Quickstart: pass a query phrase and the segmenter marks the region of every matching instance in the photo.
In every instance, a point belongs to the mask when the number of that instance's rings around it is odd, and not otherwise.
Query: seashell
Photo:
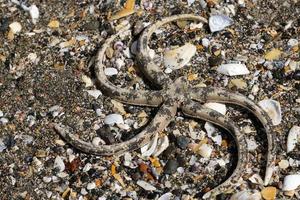
[[[101,91],[99,90],[87,90],[87,93],[91,96],[92,96],[96,99],[101,95],[102,95]]]
[[[208,108],[212,109],[222,114],[223,115],[227,114],[226,113],[226,108],[225,104],[217,103],[206,103],[202,106],[204,106]]]
[[[104,119],[104,123],[108,125],[121,124],[125,123],[124,122],[122,115],[118,114],[111,114],[107,115]]]
[[[208,122],[206,122],[204,126],[205,129],[207,133],[207,136],[214,141],[217,145],[221,146],[222,140],[222,136],[220,134],[216,134],[216,129],[212,123]]]
[[[258,192],[253,193],[248,191],[240,191],[242,192],[235,193],[235,194],[231,196],[230,200],[261,200],[262,198],[260,193]]]
[[[146,145],[141,148],[141,152],[143,157],[147,157],[151,156],[154,152],[157,146],[158,140],[158,133],[156,133],[156,134],[152,141]]]
[[[158,146],[154,153],[152,154],[156,157],[160,155],[160,154],[168,148],[169,144],[169,140],[167,136],[165,135],[164,137],[159,139],[158,142]]]
[[[287,153],[292,152],[295,147],[298,141],[298,139],[300,136],[300,127],[298,126],[293,126],[290,130],[288,135],[287,142]]]
[[[63,172],[65,169],[65,165],[61,157],[59,156],[58,155],[55,159],[54,164],[54,168],[56,168],[60,171],[58,172]]]
[[[166,193],[159,197],[158,200],[169,200],[173,199],[173,194],[169,192],[167,193]]]
[[[138,180],[137,182],[137,186],[138,185],[144,189],[148,191],[154,191],[157,189],[149,183],[146,182],[142,180]]]
[[[29,7],[29,11],[33,24],[36,24],[37,20],[38,22],[39,14],[39,10],[36,5],[32,5]]]
[[[296,174],[292,175],[287,175],[284,179],[283,183],[283,187],[282,190],[285,191],[289,191],[297,189],[297,188],[300,184],[300,174]]]
[[[205,158],[209,158],[211,155],[213,149],[212,149],[211,145],[206,144],[202,144],[199,148],[199,149],[198,151],[201,156]]]
[[[118,70],[115,68],[106,68],[104,71],[105,75],[110,76],[117,75],[118,74]]]
[[[272,121],[273,125],[279,125],[281,123],[282,117],[281,108],[280,103],[274,100],[268,99],[267,100],[263,100],[259,102],[258,103],[259,106],[268,114]]]
[[[164,65],[166,68],[175,69],[179,69],[183,67],[184,65],[188,64],[191,59],[195,54],[197,49],[195,45],[188,43],[182,46],[171,50],[165,51],[164,56]]]
[[[285,169],[289,167],[289,161],[287,160],[281,160],[278,164],[278,165],[281,169]]]
[[[250,73],[245,64],[237,63],[227,63],[229,64],[224,64],[220,65],[217,69],[217,73],[218,72],[222,74],[232,76],[241,75],[245,75]]]
[[[209,25],[211,32],[215,32],[220,31],[229,26],[233,24],[233,20],[229,17],[225,15],[212,15],[211,17],[210,15],[209,21]]]

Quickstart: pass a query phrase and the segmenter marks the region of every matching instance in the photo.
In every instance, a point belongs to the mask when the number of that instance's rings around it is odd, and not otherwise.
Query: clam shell
[[[272,121],[273,125],[279,125],[281,123],[282,117],[281,107],[279,103],[279,102],[276,101],[271,99],[266,99],[268,100],[263,100],[259,102],[258,103],[261,108],[268,114]]]
[[[290,130],[288,135],[287,142],[287,153],[292,152],[295,147],[298,141],[298,139],[300,136],[300,127],[298,126],[293,126]]]

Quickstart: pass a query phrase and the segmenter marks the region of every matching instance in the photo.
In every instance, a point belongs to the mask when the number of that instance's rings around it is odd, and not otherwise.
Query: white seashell
[[[288,45],[290,47],[291,47],[295,46],[299,44],[299,41],[296,39],[292,39],[294,38],[290,39],[289,38]]]
[[[137,182],[137,186],[138,185],[144,189],[148,191],[154,191],[157,189],[155,187],[148,183],[142,180],[138,180]]]
[[[226,108],[225,104],[217,103],[206,103],[202,106],[204,106],[208,108],[212,109],[222,114],[223,115],[227,114],[226,113]]]
[[[169,192],[167,193],[166,193],[159,197],[158,200],[169,200],[173,199],[173,194]]]
[[[131,166],[132,161],[132,157],[131,153],[127,152],[124,154],[124,166],[128,166],[127,167]]]
[[[118,114],[111,114],[107,115],[104,119],[104,123],[108,125],[121,124],[125,123],[124,122],[122,115]]]
[[[87,90],[87,93],[91,96],[92,96],[96,99],[101,95],[102,95],[101,91],[99,90]]]
[[[87,172],[92,168],[92,164],[91,163],[87,163],[84,167],[83,170],[83,172]]]
[[[39,10],[36,5],[32,5],[29,7],[29,11],[33,24],[36,24],[37,20],[38,22],[39,14]]]
[[[157,146],[158,138],[158,133],[156,133],[156,134],[152,141],[146,145],[141,148],[141,152],[143,157],[147,157],[151,156],[154,152]]]
[[[122,59],[118,58],[115,63],[117,68],[119,69],[125,65],[125,63]]]
[[[212,123],[208,122],[206,122],[204,126],[205,129],[207,133],[207,136],[211,139],[218,145],[220,146],[222,142],[222,136],[220,134],[216,134],[217,130],[216,132],[216,129]]]
[[[192,5],[195,1],[196,0],[187,0],[188,6]]]
[[[261,177],[259,177],[261,176],[257,174],[253,174],[249,179],[252,183],[256,184],[263,185],[264,182],[263,181]]]
[[[3,111],[0,110],[0,117],[3,117],[4,115]]]
[[[11,30],[14,34],[19,33],[22,29],[22,27],[20,23],[18,22],[14,22],[9,25],[9,26]]]
[[[297,143],[300,136],[300,126],[293,126],[290,130],[288,135],[287,142],[287,153],[292,152],[295,147]]]
[[[233,24],[233,20],[227,16],[225,15],[212,15],[209,19],[209,25],[211,32],[215,32],[220,31],[227,27],[228,26],[229,26]]]
[[[251,195],[249,191],[240,191],[242,192],[235,193],[235,194],[231,196],[230,200],[250,200]]]
[[[3,141],[4,140],[0,138],[0,153],[6,149],[7,147]]]
[[[203,38],[202,40],[202,44],[204,47],[208,47],[210,44],[210,40],[206,38]]]
[[[292,175],[287,175],[284,179],[283,183],[283,187],[282,190],[285,191],[289,191],[297,189],[297,188],[300,184],[300,174],[296,174]]]
[[[268,114],[271,119],[273,123],[273,125],[279,125],[281,123],[282,117],[281,108],[280,103],[274,100],[268,99],[267,100],[263,100],[259,102],[258,103],[259,106]]]
[[[65,165],[61,157],[59,156],[58,155],[55,159],[54,164],[54,168],[56,168],[60,171],[58,172],[63,172],[65,169]]]
[[[188,64],[192,57],[195,55],[196,51],[197,50],[195,45],[188,43],[182,46],[171,50],[165,51],[164,56],[164,66],[167,68],[175,69],[179,69]]]
[[[245,64],[237,63],[227,63],[229,64],[224,64],[220,65],[217,69],[217,73],[218,72],[222,74],[232,76],[241,75],[245,75],[250,73]]]
[[[173,73],[171,72],[174,71],[170,68],[166,68],[164,72],[167,74]]]
[[[159,139],[158,142],[158,146],[154,153],[152,154],[157,157],[158,156],[164,151],[168,148],[169,144],[169,140],[167,136],[165,135],[164,137]]]
[[[93,82],[90,77],[86,76],[87,75],[82,75],[82,80],[85,84],[85,87],[89,87],[93,86]]]
[[[211,146],[207,144],[202,144],[199,148],[199,153],[201,156],[205,158],[209,158],[211,156],[212,150],[213,150]]]
[[[95,146],[99,146],[100,143],[101,145],[101,140],[103,140],[99,137],[94,137],[92,141],[92,144]]]

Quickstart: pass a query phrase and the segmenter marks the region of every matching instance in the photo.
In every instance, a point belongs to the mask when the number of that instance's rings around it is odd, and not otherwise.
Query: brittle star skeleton
[[[248,157],[247,144],[244,136],[239,130],[235,123],[223,115],[211,109],[205,107],[200,103],[211,102],[226,103],[238,105],[245,108],[256,116],[260,121],[264,127],[268,142],[267,163],[264,185],[268,184],[272,176],[275,158],[275,149],[270,127],[271,121],[268,115],[250,99],[238,93],[234,93],[218,88],[212,87],[198,88],[190,86],[186,77],[180,77],[173,81],[165,74],[160,67],[154,63],[149,54],[149,49],[148,44],[153,32],[162,26],[173,21],[182,20],[198,21],[207,24],[207,20],[199,16],[184,14],[165,18],[155,23],[144,30],[138,41],[138,61],[143,72],[148,79],[161,86],[162,90],[136,90],[115,86],[109,81],[104,72],[105,67],[103,63],[105,56],[105,51],[111,44],[124,30],[108,38],[96,55],[95,65],[96,77],[101,89],[108,92],[111,98],[127,104],[141,106],[160,107],[157,113],[151,122],[147,125],[145,129],[129,140],[120,143],[108,145],[93,145],[92,143],[83,141],[77,137],[68,129],[57,124],[54,127],[66,141],[76,148],[84,152],[100,155],[119,155],[126,152],[135,150],[149,143],[154,137],[158,133],[165,129],[176,114],[178,108],[181,109],[184,115],[210,122],[227,130],[233,137],[236,143],[238,154],[238,161],[235,169],[228,179],[204,195],[203,198],[214,198],[219,194],[231,191],[242,176],[246,168],[248,161]]]

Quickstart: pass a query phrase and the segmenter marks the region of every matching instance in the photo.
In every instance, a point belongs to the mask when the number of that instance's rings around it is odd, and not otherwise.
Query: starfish
[[[160,90],[135,90],[116,86],[109,81],[104,72],[105,68],[103,62],[105,59],[105,51],[111,44],[125,29],[107,39],[98,52],[95,61],[95,70],[98,84],[102,90],[107,92],[111,98],[126,104],[141,106],[160,107],[155,116],[145,129],[129,140],[119,143],[108,145],[95,145],[77,138],[69,129],[57,124],[53,126],[67,142],[76,148],[84,152],[99,155],[118,155],[138,149],[147,144],[153,139],[156,134],[163,131],[169,124],[177,113],[177,109],[181,109],[184,115],[210,122],[228,131],[233,137],[237,147],[238,161],[233,172],[228,179],[204,195],[203,198],[214,198],[219,194],[232,191],[244,173],[248,163],[248,155],[247,144],[244,136],[234,122],[227,117],[214,110],[204,107],[201,103],[211,102],[226,103],[238,105],[245,108],[259,119],[264,128],[267,138],[268,145],[267,162],[264,184],[268,184],[273,172],[275,157],[275,149],[272,135],[271,134],[271,121],[268,115],[257,105],[251,100],[242,94],[230,92],[220,88],[210,87],[201,88],[197,87],[192,87],[186,77],[180,77],[174,80],[170,79],[154,61],[150,57],[148,44],[151,37],[155,30],[168,23],[180,20],[189,20],[207,23],[206,19],[202,17],[188,14],[182,14],[165,18],[151,25],[143,31],[138,41],[138,52],[137,59],[143,73],[148,79],[161,88]]]

